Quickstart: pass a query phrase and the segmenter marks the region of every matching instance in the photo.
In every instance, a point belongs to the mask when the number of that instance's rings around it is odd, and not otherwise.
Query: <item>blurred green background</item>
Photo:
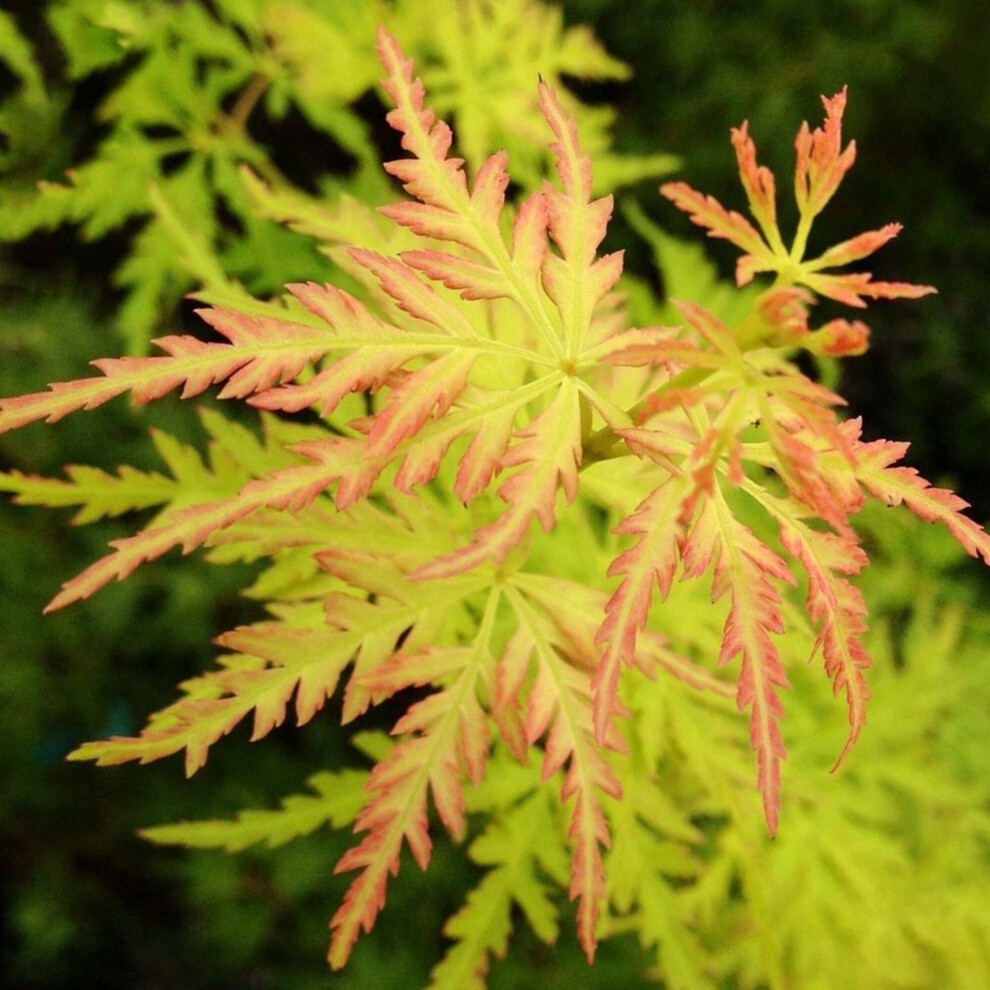
[[[458,903],[468,868],[441,845],[428,877],[407,868],[392,890],[374,947],[363,944],[345,973],[331,975],[321,967],[326,922],[345,886],[331,871],[349,837],[313,837],[274,852],[186,854],[145,845],[134,834],[139,826],[269,804],[317,770],[346,759],[326,728],[284,729],[267,745],[250,749],[243,731],[218,748],[206,769],[186,783],[179,761],[102,771],[62,759],[81,740],[140,729],[145,714],[173,699],[173,684],[212,661],[211,636],[255,614],[237,594],[245,573],[170,557],[75,609],[42,619],[39,613],[58,585],[100,555],[107,541],[127,529],[114,522],[72,530],[63,513],[13,506],[0,502],[0,984],[13,990],[272,988],[402,988],[423,986],[440,949],[439,928]],[[828,4],[715,0],[569,0],[563,7],[568,22],[590,24],[607,49],[633,66],[632,81],[573,85],[584,98],[618,107],[617,146],[636,153],[671,152],[684,160],[681,178],[741,209],[728,128],[748,118],[763,160],[782,177],[791,171],[793,135],[800,120],[820,121],[819,96],[850,85],[846,132],[857,141],[860,159],[817,230],[821,246],[897,219],[906,229],[875,261],[877,277],[934,283],[941,294],[918,303],[877,304],[870,309],[873,349],[843,371],[843,389],[870,435],[912,440],[911,464],[960,491],[981,521],[990,517],[990,390],[987,386],[990,247],[990,8],[981,0],[837,0]],[[82,374],[87,360],[122,350],[116,319],[124,296],[115,275],[141,227],[135,218],[90,237],[77,221],[25,232],[11,206],[38,178],[61,182],[63,170],[87,160],[111,125],[97,110],[139,63],[91,48],[67,51],[52,22],[101,7],[90,0],[3,4],[34,56],[34,76],[12,47],[0,48],[0,392],[9,395]],[[148,420],[117,402],[100,414],[0,437],[0,469],[55,474],[64,462],[153,466],[144,436]],[[568,936],[549,950],[522,932],[493,987],[639,987],[641,956],[632,939],[609,940],[591,971]],[[252,135],[300,185],[310,188],[352,154],[299,113],[289,113]],[[628,191],[663,228],[696,240],[701,236],[645,183]],[[197,436],[193,413],[167,401],[150,419],[183,436]],[[619,223],[613,239],[627,248],[630,269],[652,278],[648,253]],[[977,571],[951,577],[958,598],[986,602]],[[44,128],[24,116],[34,78],[45,91]],[[192,317],[177,295],[157,332],[186,326]],[[352,101],[365,120],[376,121],[382,106],[363,92]],[[237,4],[202,2],[202,12],[220,23]],[[728,275],[732,254],[709,242],[713,256]]]

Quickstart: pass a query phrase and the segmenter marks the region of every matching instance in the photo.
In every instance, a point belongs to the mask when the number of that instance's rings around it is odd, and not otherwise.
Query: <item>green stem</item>
[[[590,436],[583,446],[582,466],[627,455],[629,451],[625,446],[625,441],[609,426],[605,426]],[[712,369],[692,367],[684,370],[642,399],[627,412],[634,424],[649,408],[652,401],[657,397],[672,389],[688,388],[701,383],[712,374]]]
[[[789,256],[792,263],[796,265],[800,264],[804,256],[807,246],[807,241],[814,218],[814,214],[809,211],[802,211],[798,224],[794,239]]]

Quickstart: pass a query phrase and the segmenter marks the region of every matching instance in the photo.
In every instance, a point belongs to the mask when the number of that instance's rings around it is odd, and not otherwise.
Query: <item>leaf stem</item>
[[[254,73],[252,78],[238,96],[234,106],[227,117],[229,121],[237,125],[239,129],[243,130],[248,119],[270,83],[270,79],[263,73]]]

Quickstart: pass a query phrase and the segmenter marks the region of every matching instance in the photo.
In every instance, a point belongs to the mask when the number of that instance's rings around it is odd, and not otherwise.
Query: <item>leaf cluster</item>
[[[597,188],[578,122],[549,82],[538,83],[535,100],[547,137],[554,179],[522,179],[523,195],[512,201],[506,151],[466,162],[492,135],[471,128],[464,159],[393,34],[381,28],[377,44],[402,155],[384,166],[409,195],[372,213],[357,201],[328,209],[255,176],[237,177],[265,211],[322,240],[342,279],[291,283],[286,296],[255,302],[221,275],[202,294],[207,333],[159,337],[157,355],[99,359],[96,374],[0,402],[0,432],[98,407],[123,393],[142,405],[177,389],[188,399],[218,385],[218,397],[258,409],[258,430],[205,412],[206,456],[160,432],[153,440],[167,472],[72,468],[64,481],[7,472],[0,485],[23,502],[79,507],[77,522],[151,508],[151,521],[61,588],[48,610],[74,603],[173,549],[205,549],[212,563],[263,562],[249,594],[265,603],[268,617],[220,635],[217,667],[183,682],[180,699],[152,716],[142,733],[84,744],[72,756],[106,765],[183,754],[188,774],[202,768],[213,745],[245,719],[259,740],[290,717],[307,724],[338,694],[345,726],[394,699],[402,713],[386,735],[353,736],[372,768],[315,776],[311,793],[225,823],[167,825],[146,833],[152,840],[235,849],[353,823],[357,839],[336,866],[351,882],[331,923],[330,964],[344,966],[361,932],[373,928],[405,851],[426,868],[439,823],[483,873],[444,931],[452,943],[430,986],[482,987],[492,960],[505,954],[515,912],[547,943],[558,937],[558,888],[577,903],[577,938],[590,961],[600,938],[631,927],[668,986],[786,985],[820,971],[824,948],[853,934],[834,909],[853,895],[873,905],[857,948],[861,986],[896,985],[912,969],[964,979],[966,968],[935,944],[918,951],[912,937],[930,919],[922,897],[892,923],[863,879],[882,861],[900,897],[932,880],[910,864],[938,856],[930,834],[889,846],[881,837],[924,792],[917,769],[864,756],[841,803],[807,773],[784,774],[783,691],[794,684],[793,763],[823,770],[863,735],[869,696],[866,600],[854,580],[869,562],[857,519],[865,504],[904,505],[925,522],[940,522],[968,554],[990,560],[990,538],[964,515],[965,503],[899,464],[907,445],[862,439],[859,421],[839,419],[840,397],[804,372],[795,359],[859,355],[869,339],[862,320],[811,324],[817,296],[862,309],[870,299],[917,298],[933,290],[835,270],[869,255],[899,232],[893,223],[806,258],[809,230],[856,156],[841,131],[845,91],[826,100],[822,127],[801,126],[796,143],[797,231],[786,239],[777,225],[775,176],[759,162],[745,123],[732,137],[753,222],[679,181],[660,190],[699,225],[740,248],[739,286],[770,272],[774,283],[715,305],[722,292],[676,302],[677,325],[629,320],[620,252],[600,254],[614,202]],[[921,650],[951,655],[958,619],[925,617]],[[778,922],[797,884],[817,933]],[[846,744],[820,725],[839,726],[821,699],[830,689],[846,703]],[[966,806],[972,791],[950,784],[937,797],[949,814]],[[899,727],[882,720],[859,745],[878,752]],[[754,754],[762,817],[741,789]],[[497,8],[479,4],[465,31],[501,21]],[[903,970],[876,969],[881,949],[892,945]],[[890,663],[871,689],[898,692]],[[985,964],[979,939],[961,939],[966,956]],[[969,926],[980,892],[970,888],[961,915]],[[791,834],[779,819],[783,794],[797,822]],[[753,917],[763,922],[754,941],[737,937]],[[803,662],[818,657],[827,677],[812,678]],[[938,736],[940,708],[927,704],[931,735]]]
[[[110,246],[123,256],[112,276],[121,298],[115,322],[129,352],[140,354],[188,290],[203,284],[235,294],[243,283],[253,293],[270,294],[294,277],[316,277],[324,268],[310,241],[269,222],[242,170],[261,178],[274,205],[285,197],[320,215],[312,192],[335,199],[346,193],[374,206],[390,195],[380,169],[366,97],[376,89],[378,66],[371,52],[377,22],[407,35],[443,96],[444,111],[457,115],[478,161],[483,150],[499,142],[519,153],[519,181],[535,181],[544,160],[530,151],[538,110],[528,93],[534,57],[548,81],[559,84],[562,73],[581,78],[624,78],[629,68],[600,49],[585,29],[565,28],[558,10],[530,0],[495,5],[475,0],[439,17],[424,18],[419,4],[274,0],[239,2],[118,3],[101,0],[52,0],[44,6],[44,24],[22,29],[7,12],[0,17],[0,57],[18,82],[13,94],[0,105],[0,127],[5,149],[0,159],[0,241],[19,242],[34,233],[72,226],[84,242]],[[613,184],[671,170],[672,157],[626,158],[609,153],[611,115],[568,96],[568,108],[584,117]],[[322,233],[333,243],[355,240],[339,215],[323,213]],[[84,117],[72,99],[84,83],[105,94]],[[54,42],[56,55],[45,69],[35,56]],[[489,98],[496,72],[506,105]],[[295,134],[291,148],[282,134]]]

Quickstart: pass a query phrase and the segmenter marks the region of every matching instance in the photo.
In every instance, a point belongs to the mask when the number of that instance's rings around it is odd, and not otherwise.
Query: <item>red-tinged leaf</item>
[[[319,462],[284,469],[249,483],[233,498],[198,504],[175,513],[160,525],[109,543],[114,551],[65,584],[44,610],[48,613],[89,596],[113,580],[123,580],[141,564],[156,559],[178,545],[185,554],[204,544],[214,534],[260,508],[296,510],[309,504],[335,481],[354,472],[347,470],[354,464],[354,448],[341,438],[334,438],[319,444],[299,445],[298,451],[312,456]]]
[[[837,267],[868,256],[877,250],[890,240],[898,235],[903,228],[900,223],[890,223],[879,229],[865,232],[828,249],[815,260],[802,262],[802,268],[806,271],[818,271],[824,268]]]
[[[409,150],[417,150],[420,158],[400,159],[385,163],[384,168],[402,183],[403,187],[410,195],[428,203],[445,203],[452,214],[458,212],[459,200],[468,201],[466,177],[463,170],[464,159],[458,158],[446,158],[451,142],[451,131],[443,120],[432,124],[433,114],[432,108],[427,117],[422,118],[431,122],[429,138],[424,141],[420,134],[415,134],[411,141],[407,140],[414,129],[407,131],[401,145]],[[388,122],[397,129],[402,129],[402,119],[392,111],[387,116]]]
[[[950,490],[934,487],[913,468],[904,466],[891,466],[902,458],[907,448],[906,444],[881,440],[857,445],[856,477],[874,497],[882,500],[889,506],[904,504],[917,516],[927,522],[941,522],[968,553],[990,564],[990,535],[963,513],[970,505]]]
[[[305,283],[288,283],[286,288],[305,308],[325,322],[339,333],[345,329],[372,338],[390,328],[354,296],[332,285],[307,282]]]
[[[222,658],[223,669],[206,673],[181,685],[188,695],[157,713],[137,738],[118,737],[85,744],[69,755],[72,760],[94,759],[101,767],[137,760],[143,764],[186,750],[185,769],[189,777],[205,764],[210,747],[229,732],[246,716],[254,711],[253,742],[283,723],[289,701],[295,692],[298,725],[308,721],[335,690],[341,672],[349,660],[354,647],[354,641],[331,630],[290,630],[275,624],[264,624],[232,632],[221,638],[224,645],[248,649],[243,656]]]
[[[616,798],[621,797],[621,790],[610,768],[597,750],[593,748],[588,752],[589,767],[582,766],[578,760],[571,759],[560,794],[564,801],[574,798],[574,806],[568,831],[568,837],[574,848],[571,880],[568,890],[569,899],[578,901],[577,922],[578,938],[589,963],[593,963],[597,944],[597,924],[600,906],[606,895],[605,872],[601,850],[610,846],[610,836],[606,820],[594,788],[599,788]]]
[[[600,344],[582,354],[582,364],[606,364],[616,366],[637,367],[655,364],[683,364],[704,353],[695,346],[677,339],[681,333],[681,327],[656,326],[629,329],[607,339]]]
[[[868,562],[866,554],[852,538],[814,530],[796,520],[782,523],[780,534],[783,547],[800,561],[808,577],[807,609],[812,621],[821,624],[813,652],[821,648],[826,673],[832,681],[834,693],[845,692],[850,734],[833,770],[837,768],[857,738],[866,720],[866,705],[870,696],[864,672],[873,665],[860,636],[867,631],[867,609],[860,591],[848,581],[835,574],[857,574]]]
[[[860,355],[868,351],[870,331],[868,326],[861,321],[848,321],[841,318],[829,322],[814,332],[807,346],[824,355],[835,358]]]
[[[533,397],[538,397],[545,389],[545,383],[537,382],[510,392],[481,391],[466,387],[462,395],[466,401],[454,410],[441,417],[430,419],[412,436],[400,442],[394,454],[403,458],[394,483],[398,491],[409,492],[414,485],[426,483],[435,476],[443,456],[455,439],[472,434],[473,438],[461,458],[452,491],[466,505],[487,487],[494,474],[501,466],[501,460],[510,442],[516,416],[521,408]]]
[[[431,279],[440,282],[450,289],[459,290],[462,297],[467,300],[509,298],[514,296],[514,287],[504,272],[483,264],[444,252],[420,250],[402,252],[402,260],[411,267],[421,272]]]
[[[645,627],[652,602],[654,585],[659,589],[661,599],[665,599],[669,593],[680,558],[681,515],[683,503],[690,491],[690,484],[685,478],[672,478],[663,483],[641,502],[633,514],[622,520],[614,530],[615,534],[638,536],[637,542],[619,555],[609,568],[608,576],[621,575],[623,579],[605,607],[605,618],[595,640],[604,649],[593,679],[595,736],[600,743],[605,739],[618,703],[618,687],[622,665],[634,665],[638,633]]]
[[[418,733],[400,742],[373,770],[367,786],[370,797],[355,822],[355,832],[366,832],[359,845],[345,852],[334,872],[360,871],[331,922],[333,931],[329,959],[334,969],[343,966],[361,930],[370,931],[384,902],[388,874],[396,875],[404,839],[421,869],[427,867],[432,845],[428,832],[427,795],[431,792],[442,822],[458,839],[464,832],[463,765],[473,777],[482,775],[488,746],[486,721],[476,698],[479,681],[491,661],[485,643],[478,643],[471,649],[448,654],[447,661],[455,657],[464,660],[450,685],[414,705],[393,731]]]
[[[417,157],[387,164],[386,168],[401,180],[410,194],[427,202],[439,201],[439,205],[450,206],[448,199],[452,191],[463,191],[466,198],[466,181],[461,167],[463,163],[461,159],[446,159],[452,140],[450,129],[443,121],[437,121],[432,108],[423,108],[424,88],[420,79],[413,77],[413,62],[405,57],[395,38],[380,26],[377,36],[377,51],[388,76],[381,83],[396,108],[386,116],[388,123],[402,134],[402,146]]]
[[[410,653],[398,651],[384,664],[361,676],[361,681],[383,700],[409,687],[422,687],[429,684],[441,684],[445,678],[463,669],[472,655],[471,647],[445,647],[427,646],[421,650]],[[413,727],[408,713],[395,725],[394,734],[406,734],[417,730],[420,726]]]
[[[487,565],[497,566],[507,558],[511,552],[522,544],[529,530],[533,514],[527,506],[516,504],[503,513],[495,522],[476,531],[470,544],[452,553],[438,558],[417,569],[411,576],[413,580],[433,580],[464,574]]]
[[[733,392],[718,413],[711,427],[701,436],[694,448],[686,465],[697,489],[710,494],[715,483],[717,471],[724,469],[724,475],[731,484],[740,485],[745,477],[742,468],[742,445],[738,434],[749,425],[752,419],[750,404],[744,391]]]
[[[919,298],[930,294],[934,294],[938,291],[934,286],[912,284],[903,282],[871,282],[862,287],[862,294],[874,299]]]
[[[831,406],[846,406],[845,399],[824,386],[811,380],[794,369],[789,374],[765,376],[763,380],[775,413],[774,419],[793,431],[804,430],[821,441],[823,446],[831,448],[841,453],[850,461],[854,460],[852,444],[847,439],[841,424]]]
[[[400,309],[417,319],[431,324],[443,333],[464,337],[473,336],[473,329],[461,309],[444,299],[430,286],[422,281],[413,269],[397,260],[386,258],[375,252],[365,249],[351,248],[349,253],[363,267],[375,275],[384,291],[397,303]]]
[[[787,346],[797,343],[804,343],[810,331],[808,324],[808,307],[814,303],[814,296],[805,289],[794,285],[776,285],[759,295],[755,301],[755,315],[770,328],[770,332],[764,335],[767,342],[779,346]]]
[[[576,270],[591,270],[595,265],[595,250],[605,235],[613,208],[613,198],[609,196],[590,202],[578,200],[547,185],[544,193],[548,212],[548,228],[554,241],[560,249],[563,259]],[[605,258],[613,259],[608,268],[599,278],[595,291],[599,299],[614,285],[621,273],[622,251],[601,258],[596,264],[601,265]]]
[[[518,626],[510,638],[497,662],[491,705],[491,712],[502,738],[515,758],[521,762],[526,762],[530,746],[520,702],[520,696],[529,674],[535,644],[524,626]]]
[[[459,691],[456,701],[457,713],[456,746],[430,778],[431,792],[440,819],[451,834],[458,839],[463,838],[465,824],[462,779],[466,774],[476,785],[483,778],[489,747],[489,740],[486,717],[475,696]],[[439,691],[413,704],[392,730],[395,735],[430,734],[436,722],[444,717],[451,709],[452,702],[448,691]]]
[[[746,253],[737,261],[736,282],[740,287],[749,283],[758,272],[778,272],[778,292],[802,284],[819,294],[858,308],[866,305],[864,298],[917,298],[936,290],[929,286],[917,286],[906,283],[872,283],[870,274],[822,274],[823,269],[865,258],[899,233],[900,224],[889,224],[836,245],[814,260],[803,260],[812,221],[829,200],[855,159],[855,142],[841,148],[841,121],[846,101],[846,89],[830,99],[823,98],[827,116],[823,127],[812,132],[804,122],[796,138],[795,193],[801,217],[792,245],[788,248],[783,242],[777,224],[774,177],[770,171],[757,163],[756,150],[746,123],[731,132],[741,179],[753,214],[763,232],[763,237],[745,218],[681,182],[665,183],[660,191],[713,236],[727,239]],[[779,329],[770,341],[779,346],[798,342],[807,332],[806,319],[791,320],[789,325],[771,324]],[[862,335],[855,346],[841,348],[842,353],[854,353],[863,343]]]
[[[421,308],[420,316],[433,321],[439,332],[418,332],[393,326],[379,319],[353,297],[330,286],[319,286],[312,283],[295,285],[289,287],[306,307],[329,323],[335,332],[330,345],[333,350],[353,350],[303,384],[286,385],[262,392],[248,400],[252,405],[273,410],[296,411],[316,404],[325,415],[331,413],[342,398],[351,392],[380,389],[406,362],[427,352],[472,352],[478,355],[488,350],[502,354],[496,342],[476,337],[460,311],[454,311],[410,270],[371,252],[358,253],[376,275],[398,295],[407,290],[409,309]]]
[[[555,523],[555,507],[558,490],[562,489],[568,502],[572,501],[577,492],[581,448],[579,391],[571,378],[561,383],[550,405],[519,433],[521,440],[507,450],[500,461],[502,468],[521,467],[500,486],[498,494],[510,506],[494,523],[477,531],[471,544],[449,555],[437,559],[418,569],[412,576],[416,579],[433,579],[466,572],[487,563],[501,564],[512,550],[522,541],[533,517],[537,518],[548,533]]]
[[[472,213],[489,223],[500,215],[505,203],[505,193],[510,181],[506,168],[508,161],[508,154],[503,149],[490,156],[482,165],[475,176],[471,191]]]
[[[515,422],[520,406],[513,402],[508,402],[497,408],[486,409],[483,428],[478,429],[460,462],[453,486],[453,492],[463,504],[468,504],[486,489],[495,474],[501,467],[501,463],[512,437]]]
[[[445,454],[455,439],[464,432],[464,426],[460,425],[452,429],[445,429],[425,436],[422,430],[416,435],[414,443],[405,445],[407,449],[393,483],[396,490],[406,494],[412,494],[415,487],[429,482],[436,476]],[[446,420],[433,420],[439,426],[449,425]]]
[[[185,699],[159,713],[159,721],[136,737],[113,736],[106,740],[85,743],[68,755],[68,760],[94,760],[97,766],[112,766],[134,761],[144,764],[170,756],[182,750],[186,750],[185,771],[189,777],[205,764],[210,746],[232,730],[251,710],[257,698],[250,695],[246,700],[230,699],[211,701]],[[163,720],[167,728],[156,727]]]
[[[827,500],[837,511],[837,517],[848,519],[861,509],[866,497],[856,475],[855,468],[858,462],[858,440],[860,433],[860,418],[854,418],[837,424],[837,432],[840,438],[838,443],[822,443],[809,432],[802,433],[803,437],[816,445],[819,473],[818,484],[823,492],[827,491]],[[837,528],[848,535],[848,529],[844,525]]]
[[[304,384],[290,384],[264,391],[246,400],[254,407],[273,411],[296,412],[311,407],[317,408],[322,415],[329,416],[347,394],[369,390],[377,391],[411,356],[409,347],[375,347],[370,345],[343,357],[330,366],[319,372]]]
[[[818,294],[857,308],[865,308],[867,304],[863,298],[918,298],[937,292],[934,287],[907,283],[871,282],[871,273],[849,273],[840,275],[816,273],[801,274],[801,281]]]
[[[811,509],[838,531],[847,531],[849,515],[861,506],[861,498],[858,492],[850,491],[847,485],[832,485],[832,473],[822,469],[820,451],[809,441],[811,437],[796,431],[785,422],[773,420],[771,415],[766,425],[771,447],[775,456],[773,467],[782,479],[793,497]],[[843,500],[848,496],[853,499],[852,503]]]
[[[747,253],[737,259],[735,271],[735,282],[737,287],[742,287],[751,283],[756,275],[765,272],[777,271],[779,263],[776,259],[772,261],[764,255],[756,255]]]
[[[309,722],[335,692],[340,673],[351,657],[358,640],[356,636],[342,636],[338,630],[326,627],[296,629],[279,622],[264,622],[249,626],[243,626],[222,635],[216,640],[217,644],[246,656],[261,658],[273,668],[279,667],[300,672],[295,698],[297,725],[301,726]]]
[[[548,297],[552,300],[565,322],[575,328],[575,339],[584,340],[591,326],[595,310],[618,280],[623,269],[623,251],[603,256],[594,263],[579,270],[553,255],[548,255],[544,261],[543,278],[544,288]]]
[[[731,139],[736,152],[741,180],[747,195],[751,213],[758,222],[769,244],[780,240],[777,225],[774,176],[768,168],[757,164],[755,144],[748,133],[748,122],[744,122],[739,128],[732,128]]]
[[[387,606],[368,602],[350,595],[331,594],[325,597],[326,622],[335,628],[357,634],[360,644],[353,658],[353,671],[344,693],[341,723],[347,725],[365,713],[371,705],[379,700],[364,682],[364,676],[384,664],[394,655],[399,638],[415,627],[421,616],[420,611],[402,604]]]
[[[708,236],[726,239],[747,253],[748,259],[745,268],[737,270],[737,284],[741,286],[750,280],[755,272],[776,270],[777,264],[773,254],[756,229],[739,213],[726,210],[714,197],[702,195],[683,182],[669,182],[660,186],[660,192],[680,209],[687,213],[695,224],[708,229]]]
[[[334,345],[326,332],[295,323],[267,317],[251,317],[237,312],[215,308],[197,310],[197,314],[209,325],[230,341],[230,347],[252,349],[255,356],[224,377],[227,381],[219,394],[219,398],[243,398],[295,377],[309,364],[319,359]],[[203,347],[214,349],[228,345],[200,344],[194,337],[165,337],[158,345],[176,358],[195,357],[202,353]],[[202,376],[188,375],[181,397],[197,394],[219,380],[208,370]],[[142,401],[136,391],[135,398]]]
[[[231,342],[226,344],[202,342],[191,336],[167,336],[153,342],[168,356],[109,358],[92,362],[104,376],[51,384],[47,392],[0,400],[0,433],[40,420],[52,423],[77,410],[91,410],[128,391],[136,403],[145,404],[181,386],[183,398],[193,397],[212,385],[227,380],[221,398],[241,398],[291,378],[335,347],[332,335],[308,326],[264,317],[251,317],[230,311],[200,310],[201,317]]]
[[[346,852],[334,870],[338,873],[360,870],[358,877],[352,882],[330,924],[333,934],[327,960],[333,968],[338,970],[344,966],[361,931],[370,932],[385,901],[388,875],[397,876],[403,838],[407,841],[418,864],[423,868],[428,864],[432,845],[428,831],[426,800],[426,769],[423,765],[423,739],[408,739],[397,745],[385,759],[375,767],[365,789],[373,796],[357,818],[355,830],[368,832],[360,844]]]
[[[504,206],[504,190],[509,178],[504,169],[506,158],[503,152],[488,159],[477,175],[472,193],[468,196],[459,178],[448,194],[426,199],[422,202],[407,202],[382,206],[379,211],[397,223],[426,238],[456,243],[466,248],[477,257],[462,259],[465,266],[473,262],[481,264],[483,279],[477,286],[478,295],[465,295],[466,298],[489,298],[484,293],[498,284],[498,271],[505,277],[504,267],[507,260],[498,223]],[[531,240],[535,236],[540,242],[535,263],[537,269],[544,249],[545,205],[538,195],[531,205],[524,203],[518,215],[517,226],[522,220]],[[434,277],[444,282],[449,276],[439,267]],[[391,172],[402,166],[402,162],[392,163]],[[491,270],[487,271],[479,259],[486,259]],[[449,275],[451,282],[458,281],[457,275],[453,272]],[[403,256],[411,255],[413,259],[421,252],[408,252]],[[413,162],[411,168],[426,164]]]
[[[550,532],[555,522],[555,505],[558,488],[562,488],[567,502],[572,502],[577,493],[581,453],[579,393],[572,379],[565,379],[548,407],[519,434],[521,440],[507,451],[500,462],[503,468],[522,467],[499,487],[499,495],[511,505],[526,505],[539,520],[545,531]]]
[[[451,607],[464,595],[476,589],[456,582],[448,582],[440,589],[410,582],[393,557],[381,549],[367,552],[336,547],[316,554],[318,564],[331,574],[354,587],[355,594],[331,593],[324,597],[326,623],[335,629],[354,635],[360,645],[354,657],[353,672],[344,693],[342,721],[346,724],[363,714],[371,704],[385,700],[385,686],[374,688],[376,672],[393,662],[400,645],[412,652],[434,642]]]
[[[478,235],[476,224],[471,216],[453,212],[427,203],[413,202],[401,202],[380,207],[378,211],[395,222],[424,238],[458,243],[470,249],[477,249]]]
[[[587,338],[595,309],[619,278],[622,270],[622,253],[617,252],[595,260],[596,250],[604,237],[614,204],[611,195],[593,201],[591,197],[592,179],[590,158],[581,150],[575,120],[565,114],[552,88],[542,82],[539,87],[540,108],[556,139],[550,147],[556,158],[556,168],[564,189],[558,190],[548,183],[544,187],[549,231],[563,257],[548,254],[544,260],[543,282],[546,293],[553,301],[561,317],[566,353],[572,357],[580,352]]]
[[[854,162],[856,153],[855,142],[850,142],[844,150],[841,146],[841,122],[846,103],[847,91],[845,87],[831,99],[821,97],[827,114],[824,125],[812,132],[806,122],[802,124],[796,139],[797,160],[795,174],[795,196],[802,216],[814,217],[821,211],[833,195],[845,174]]]
[[[589,960],[593,960],[597,939],[597,920],[601,902],[605,895],[605,876],[601,850],[609,845],[609,835],[599,798],[600,791],[616,798],[621,797],[621,787],[604,754],[604,748],[594,742],[590,699],[591,687],[588,673],[568,663],[559,651],[552,628],[548,629],[524,597],[510,588],[508,595],[530,642],[537,672],[527,705],[527,737],[532,741],[547,732],[542,773],[545,779],[567,765],[561,793],[564,800],[574,799],[568,836],[574,850],[569,897],[578,900],[578,938]],[[613,729],[605,741],[605,747],[621,747],[621,742]]]
[[[718,527],[718,552],[713,581],[712,597],[714,602],[728,593],[731,606],[725,625],[718,664],[725,665],[738,655],[742,659],[737,689],[737,703],[740,709],[750,708],[750,744],[757,754],[758,788],[762,792],[765,817],[771,835],[776,833],[780,806],[780,761],[787,757],[778,722],[784,713],[776,689],[790,687],[771,636],[784,630],[780,608],[780,595],[773,581],[794,584],[794,578],[784,561],[733,517],[724,501],[716,492],[711,511],[703,514],[706,524]]]
[[[543,195],[535,193],[525,199],[519,208],[513,225],[512,256],[513,269],[522,277],[536,284],[539,280],[547,248],[546,230],[548,221],[547,203]]]
[[[716,352],[728,358],[741,359],[742,352],[735,337],[724,323],[699,304],[683,300],[672,300],[687,322]]]
[[[424,91],[421,81],[413,78],[411,61],[405,59],[395,39],[381,28],[378,35],[378,50],[389,77],[382,84],[397,107],[387,115],[388,122],[402,134],[402,146],[416,157],[386,163],[386,169],[403,183],[406,190],[422,203],[385,208],[386,215],[426,236],[456,241],[488,258],[495,244],[497,254],[504,260],[498,223],[508,179],[505,169],[507,157],[503,151],[486,160],[476,176],[473,191],[469,196],[462,158],[446,158],[452,141],[450,131],[445,123],[436,120],[433,110],[423,106]]]
[[[447,126],[437,121],[432,110],[423,108],[423,87],[419,80],[413,80],[411,62],[405,60],[395,40],[384,31],[379,32],[379,50],[388,73],[385,89],[397,104],[388,121],[403,134],[402,145],[417,157],[388,163],[386,167],[420,202],[384,208],[387,215],[421,235],[462,245],[472,252],[461,260],[457,252],[413,253],[410,259],[423,270],[470,298],[494,298],[506,295],[518,301],[535,336],[556,355],[560,348],[560,329],[546,303],[543,266],[546,261],[546,229],[548,209],[545,195],[534,195],[524,201],[516,217],[511,255],[504,241],[500,221],[507,182],[505,153],[494,154],[480,169],[470,193],[460,159],[447,159],[451,137]],[[384,271],[380,262],[376,272],[386,291],[407,311],[422,319],[439,320],[436,302],[422,295],[427,287],[409,282],[412,269]],[[614,262],[597,269],[595,279],[589,280],[590,289],[571,296],[584,310],[611,275]],[[553,117],[553,127],[570,127],[560,151],[569,162],[578,151],[571,147],[573,127]],[[591,316],[576,331],[569,323],[565,331],[577,341]],[[589,217],[598,208],[583,196],[585,212]],[[549,92],[544,97],[548,107],[556,100]],[[367,266],[371,259],[357,259]],[[456,326],[445,317],[441,322]]]
[[[417,433],[434,413],[441,418],[466,386],[471,369],[478,357],[477,353],[454,352],[440,357],[423,368],[410,374],[392,390],[387,404],[373,419],[373,424],[368,437],[366,456],[372,458],[390,455],[402,440]]]
[[[566,196],[575,203],[590,204],[592,191],[592,165],[590,157],[581,150],[575,119],[564,112],[552,87],[541,81],[538,87],[538,98],[541,111],[556,139],[549,147],[555,158],[556,170],[563,186]],[[576,243],[571,246],[577,249],[583,248],[587,253],[584,261],[589,263],[600,240],[589,245]],[[565,251],[569,238],[565,237],[557,244]],[[607,197],[610,205],[612,197]]]

